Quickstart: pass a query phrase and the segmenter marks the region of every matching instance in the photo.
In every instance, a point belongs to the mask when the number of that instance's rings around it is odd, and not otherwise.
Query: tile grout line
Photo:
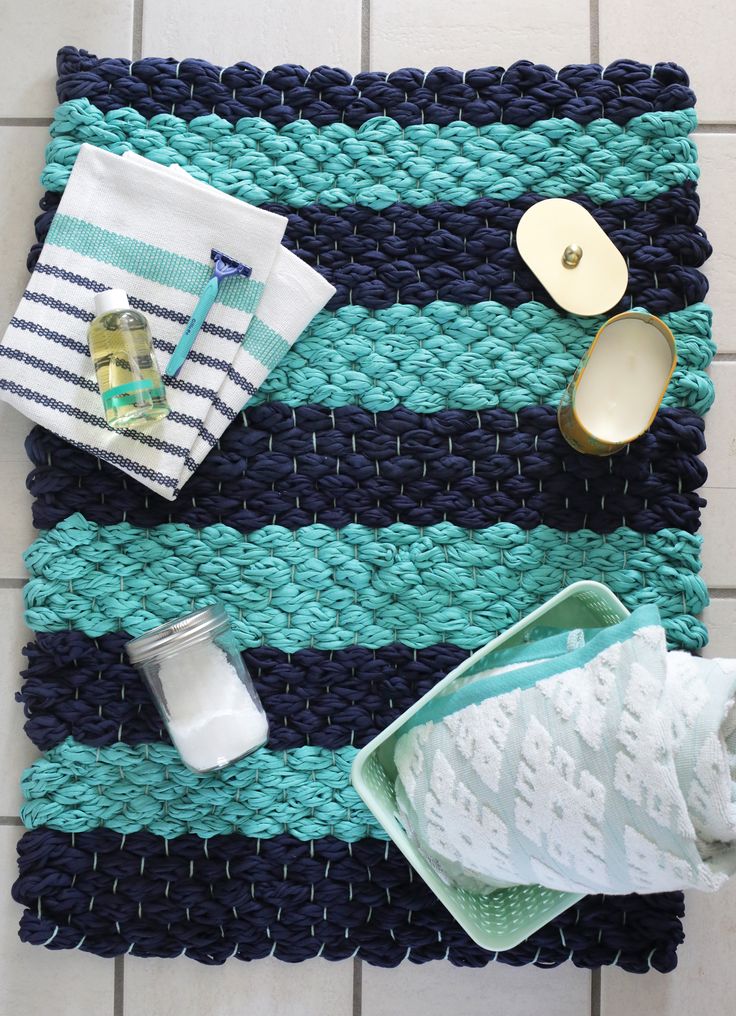
[[[711,599],[732,599],[736,598],[736,587],[709,587],[708,592]]]
[[[133,61],[140,60],[142,57],[143,15],[143,4],[144,0],[133,0],[132,39],[131,53]]]
[[[360,63],[361,71],[368,71],[370,68],[370,39],[371,13],[370,0],[362,0],[361,7],[361,27],[360,50]]]
[[[124,1016],[124,955],[119,955],[114,958],[114,982],[113,1005],[113,1016]]]
[[[589,0],[589,21],[590,43],[590,59],[592,63],[599,63],[600,47],[599,16],[599,0]]]
[[[17,816],[0,816],[0,826],[14,826],[19,827],[23,826],[22,820]]]
[[[20,578],[0,578],[0,589],[22,589],[26,584],[27,580]]]
[[[52,124],[53,120],[47,117],[0,117],[0,126],[48,126]]]
[[[352,1016],[362,1016],[362,960],[356,957],[353,961],[353,999]]]
[[[601,1016],[601,994],[602,972],[600,968],[591,969],[591,1016]]]
[[[695,129],[695,133],[736,133],[736,124],[731,122],[699,122]]]

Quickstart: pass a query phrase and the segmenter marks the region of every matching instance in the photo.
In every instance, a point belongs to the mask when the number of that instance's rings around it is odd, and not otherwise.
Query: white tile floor
[[[46,128],[54,103],[54,59],[57,46],[71,43],[102,55],[193,55],[224,64],[245,57],[265,67],[286,60],[388,69],[407,64],[428,67],[436,63],[465,67],[530,58],[552,64],[629,56],[644,60],[675,59],[687,65],[700,100],[703,222],[717,248],[709,267],[720,357],[713,370],[720,398],[708,421],[709,508],[705,514],[705,571],[714,599],[707,611],[712,654],[736,655],[736,549],[731,526],[736,484],[736,433],[732,413],[736,392],[736,340],[729,324],[736,319],[736,215],[733,188],[736,159],[736,96],[730,72],[736,25],[726,0],[694,4],[686,0],[573,0],[557,5],[544,0],[466,0],[449,5],[445,0],[223,0],[209,5],[190,0],[3,0],[0,72],[0,238],[0,328],[10,316],[25,282],[24,258],[31,239]],[[19,911],[7,894],[14,877],[18,773],[34,754],[22,731],[22,713],[13,700],[25,632],[21,619],[22,549],[31,541],[30,504],[23,480],[28,467],[21,445],[26,421],[0,406],[0,474],[3,478],[0,553],[0,612],[6,620],[0,635],[0,742],[6,782],[0,783],[0,1016],[134,1016],[242,1016],[249,1011],[271,1016],[383,1016],[401,1011],[406,1016],[474,1015],[611,1016],[700,1012],[723,1016],[733,1009],[736,884],[715,897],[689,896],[686,941],[675,974],[639,977],[606,970],[598,977],[570,966],[551,972],[493,965],[484,971],[458,970],[444,963],[389,971],[318,961],[294,966],[265,962],[204,969],[190,962],[107,961],[79,953],[54,953],[19,945],[15,931]]]

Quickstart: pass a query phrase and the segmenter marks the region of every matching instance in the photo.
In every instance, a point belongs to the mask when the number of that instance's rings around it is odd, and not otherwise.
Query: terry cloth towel
[[[561,891],[616,894],[684,889],[717,890],[736,867],[736,661],[699,659],[681,651],[668,653],[656,606],[644,606],[613,627],[554,636],[518,649],[479,662],[456,689],[434,699],[414,717],[396,745],[396,794],[400,817],[410,838],[441,877],[454,886],[481,893],[502,886],[537,883]]]
[[[78,446],[115,465],[169,500],[173,500],[226,428],[335,290],[319,274],[280,246],[287,219],[249,205],[189,177],[185,172],[173,173],[143,158],[116,155],[85,144],[82,148],[30,282],[0,344],[0,396],[31,419]],[[226,280],[178,377],[164,376],[170,416],[141,431],[115,431],[106,424],[87,340],[87,328],[94,315],[94,294],[112,287],[126,290],[132,305],[148,318],[162,374],[212,270],[211,249],[216,248],[252,268],[250,278],[237,277]]]

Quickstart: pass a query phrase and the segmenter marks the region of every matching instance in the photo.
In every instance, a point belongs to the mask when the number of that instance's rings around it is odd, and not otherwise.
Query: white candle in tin
[[[558,410],[560,431],[572,447],[585,454],[608,455],[617,452],[643,433],[653,421],[677,362],[674,337],[665,323],[654,316],[639,312],[626,312],[610,319],[602,325],[561,399]]]
[[[575,411],[580,424],[599,440],[614,442],[626,441],[645,430],[661,398],[672,367],[672,350],[663,333],[644,316],[633,315],[611,322],[600,334],[575,391]]]

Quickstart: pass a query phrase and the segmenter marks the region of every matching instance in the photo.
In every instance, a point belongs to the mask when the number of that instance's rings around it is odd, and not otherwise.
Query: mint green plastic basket
[[[450,685],[476,662],[498,650],[526,641],[536,628],[567,630],[584,627],[609,626],[622,620],[630,613],[605,585],[591,581],[580,581],[568,587],[463,662],[359,752],[352,765],[351,778],[355,789],[377,820],[410,863],[471,938],[483,948],[493,951],[502,951],[512,948],[580,899],[581,895],[556,891],[536,885],[522,885],[480,894],[452,888],[441,881],[408,839],[397,819],[394,788],[395,782],[394,745],[408,719],[435,696],[450,689]]]

